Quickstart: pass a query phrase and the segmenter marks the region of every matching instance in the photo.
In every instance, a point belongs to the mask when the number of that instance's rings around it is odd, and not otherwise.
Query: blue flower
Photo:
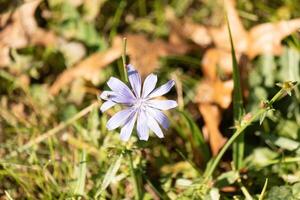
[[[122,126],[120,136],[123,141],[128,141],[136,123],[137,134],[140,140],[148,140],[149,136],[149,130],[153,131],[159,138],[163,138],[164,136],[159,124],[166,130],[169,126],[169,122],[166,116],[162,111],[171,109],[177,107],[177,102],[173,100],[159,100],[154,98],[161,96],[169,92],[175,83],[173,80],[168,81],[167,83],[155,89],[157,81],[157,76],[153,74],[147,76],[142,87],[141,77],[131,64],[127,65],[128,77],[132,90],[124,83],[117,78],[111,77],[107,83],[107,84],[112,91],[103,91],[100,96],[101,99],[106,100],[102,105],[100,109],[104,112],[115,105],[120,104],[124,105],[126,108],[118,112],[109,119],[106,126],[110,131]]]

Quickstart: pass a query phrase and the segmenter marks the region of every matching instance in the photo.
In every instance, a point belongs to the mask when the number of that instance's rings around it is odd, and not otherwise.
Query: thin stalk
[[[141,200],[142,198],[141,190],[139,186],[139,182],[137,177],[135,171],[133,164],[133,161],[131,152],[128,151],[127,154],[128,154],[130,169],[131,174],[133,181],[134,188],[135,192],[135,199],[137,200]]]
[[[82,110],[75,115],[71,118],[64,122],[61,122],[60,124],[44,133],[44,134],[38,136],[27,143],[20,147],[16,150],[7,155],[5,158],[8,158],[16,156],[17,154],[26,150],[30,148],[35,145],[40,143],[46,139],[54,135],[62,130],[74,122],[87,114],[100,105],[99,102],[95,102]]]
[[[240,134],[242,134],[247,127],[252,123],[261,115],[269,109],[269,107],[263,107],[254,113],[254,114],[249,120],[245,121],[242,125],[238,127],[232,136],[227,142],[218,154],[216,158],[213,161],[211,165],[208,170],[204,174],[204,182],[208,181],[208,180],[212,175],[219,163],[221,159],[227,150]],[[269,106],[270,106],[280,98],[286,92],[284,91],[286,90],[282,89],[269,101]]]
[[[268,183],[268,179],[267,177],[261,193],[258,200],[263,200],[264,198],[264,197]]]
[[[240,186],[241,190],[244,195],[246,200],[253,200],[253,199],[246,187],[244,186],[242,182],[240,176],[237,181],[239,186]]]
[[[126,52],[127,40],[124,36],[123,41],[123,45],[122,43],[123,49],[122,56],[123,68],[124,80],[127,84],[128,80],[128,77],[126,63]]]
[[[234,45],[231,32],[229,21],[226,14],[226,19],[227,23],[229,36],[230,39],[231,49],[232,60],[233,72],[234,89],[233,94],[233,111],[234,123],[240,123],[244,114],[243,99],[241,84],[240,77],[240,73],[238,64],[235,53]],[[233,160],[236,168],[239,169],[243,166],[244,148],[245,145],[244,140],[244,136],[242,133],[236,140],[233,145]]]
[[[268,165],[271,165],[281,163],[287,163],[300,162],[300,157],[289,157],[287,158],[282,159],[278,159],[270,161],[269,161]]]

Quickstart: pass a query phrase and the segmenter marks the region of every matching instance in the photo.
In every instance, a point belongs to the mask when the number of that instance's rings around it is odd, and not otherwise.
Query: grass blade
[[[86,152],[84,151],[81,152],[81,157],[79,166],[75,171],[77,179],[76,183],[75,184],[74,191],[73,191],[75,195],[78,195],[83,196],[84,194],[85,181],[86,175],[86,170],[87,172],[86,165]]]
[[[106,190],[106,189],[112,181],[113,180],[121,165],[122,157],[123,159],[122,153],[111,165],[107,171],[105,175],[102,183],[101,186],[100,190],[98,190],[95,196],[96,200],[102,192]]]
[[[187,112],[183,111],[179,111],[179,113],[183,116],[187,123],[189,127],[188,131],[189,130],[190,130],[192,137],[196,147],[199,148],[202,154],[203,158],[205,162],[206,163],[207,163],[210,157],[210,153],[209,148],[206,143],[204,139],[203,135],[201,131],[198,127],[197,125],[194,121],[192,117]]]
[[[259,197],[259,200],[263,200],[266,190],[268,183],[268,179],[267,177],[263,187],[262,191]]]
[[[233,68],[234,91],[233,92],[233,107],[234,119],[234,123],[239,123],[244,113],[241,84],[240,81],[240,74],[236,57],[232,36],[229,22],[227,17],[227,22],[229,35],[230,39],[231,47],[232,60]],[[233,159],[236,169],[240,169],[242,166],[243,159],[244,153],[244,136],[245,135],[241,134],[234,143],[233,146]]]

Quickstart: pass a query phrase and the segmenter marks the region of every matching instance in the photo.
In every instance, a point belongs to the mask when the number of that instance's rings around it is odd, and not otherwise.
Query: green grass
[[[83,59],[79,54],[83,48],[84,58],[94,53],[109,49],[115,37],[130,33],[145,34],[149,41],[162,40],[169,43],[169,36],[174,33],[168,20],[170,8],[174,12],[176,21],[186,19],[208,26],[221,24],[224,17],[220,11],[221,3],[211,0],[203,1],[189,0],[147,1],[143,0],[133,1],[96,1],[92,4],[85,2],[78,7],[67,1],[50,0],[41,2],[34,17],[40,27],[48,31],[52,31],[64,39],[57,45],[45,46],[31,42],[21,48],[11,49],[9,56],[13,60],[10,64],[0,68],[0,199],[190,199],[244,199],[275,200],[300,199],[300,150],[300,100],[299,85],[292,87],[295,82],[300,80],[299,68],[300,58],[300,38],[298,32],[282,40],[283,50],[281,55],[260,55],[252,60],[247,60],[247,72],[245,88],[241,88],[239,66],[236,58],[237,44],[232,42],[237,33],[231,32],[231,50],[233,65],[233,74],[219,76],[223,81],[233,79],[234,86],[232,107],[222,110],[220,130],[228,141],[216,157],[212,156],[204,127],[205,123],[199,111],[195,97],[198,84],[206,79],[200,67],[204,53],[214,45],[203,47],[198,46],[188,39],[184,40],[193,50],[183,55],[171,55],[161,56],[159,60],[160,67],[154,73],[158,74],[159,85],[176,76],[177,87],[166,96],[170,99],[180,99],[181,104],[179,108],[167,112],[171,126],[165,133],[165,139],[159,139],[152,134],[147,142],[137,140],[135,131],[128,144],[119,140],[119,130],[111,131],[106,130],[107,120],[123,107],[117,106],[103,114],[99,110],[101,102],[96,95],[107,88],[105,82],[112,76],[125,79],[123,65],[130,62],[130,56],[120,58],[102,69],[97,76],[99,81],[78,79],[67,85],[55,96],[50,95],[49,88],[61,73]],[[245,27],[252,27],[258,24],[299,17],[300,6],[298,0],[263,1],[238,0],[236,5]],[[19,8],[23,2],[0,0],[0,20],[3,13],[9,14]],[[65,44],[77,43],[76,48]],[[7,27],[3,26],[0,30],[0,34]],[[275,83],[284,83],[278,87]],[[154,53],[161,49],[153,49]]]

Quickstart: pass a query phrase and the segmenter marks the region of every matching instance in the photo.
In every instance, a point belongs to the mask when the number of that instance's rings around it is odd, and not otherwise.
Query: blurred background
[[[232,134],[234,125],[232,103],[232,93],[233,89],[231,51],[225,15],[228,16],[240,72],[242,91],[246,113],[253,112],[260,108],[260,102],[271,97],[280,89],[274,84],[285,81],[300,81],[300,39],[300,4],[299,0],[131,0],[0,0],[0,199],[134,199],[134,192],[127,160],[121,154],[124,143],[120,141],[118,131],[108,132],[105,125],[110,116],[122,108],[118,106],[104,114],[98,110],[102,102],[97,97],[103,90],[108,89],[105,83],[111,76],[122,78],[122,38],[127,37],[127,60],[136,67],[143,77],[152,72],[158,74],[160,85],[171,79],[175,80],[176,86],[167,97],[178,101],[178,109],[165,113],[170,117],[171,126],[162,140],[151,135],[148,142],[138,141],[134,132],[130,141],[135,169],[143,192],[143,199],[177,199],[185,195],[188,200],[191,194],[201,192],[197,184],[209,160],[214,157]],[[300,199],[300,141],[300,96],[298,86],[291,97],[285,98],[273,105],[276,111],[269,112],[262,124],[254,123],[245,133],[245,150],[242,167],[238,171],[232,167],[232,150],[227,151],[215,175],[213,191],[207,199],[244,199],[244,192],[240,189],[245,187],[254,199],[259,195],[267,178],[269,178],[265,198],[269,200],[286,199]]]

